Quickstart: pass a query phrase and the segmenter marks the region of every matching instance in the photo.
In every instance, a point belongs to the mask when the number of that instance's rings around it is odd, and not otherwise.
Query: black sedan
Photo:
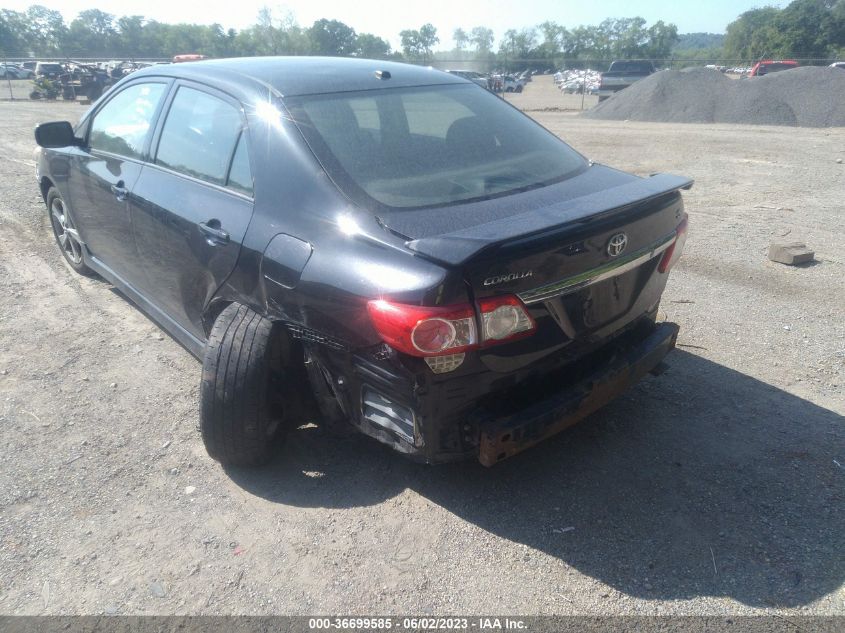
[[[525,115],[470,81],[433,69],[379,61],[298,57],[223,60],[153,67],[133,73],[113,87],[73,126],[65,121],[38,125],[38,181],[61,253],[76,272],[109,280],[203,362],[199,419],[208,454],[226,464],[257,464],[271,457],[273,444],[297,423],[316,418],[329,429],[357,429],[416,459],[433,462],[475,457],[489,466],[580,420],[649,372],[656,373],[676,341],[677,325],[655,321],[668,273],[682,252],[687,223],[680,192],[692,182],[669,174],[641,178],[590,162]]]

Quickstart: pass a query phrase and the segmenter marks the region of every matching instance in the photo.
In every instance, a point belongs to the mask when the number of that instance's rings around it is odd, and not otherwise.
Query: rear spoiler
[[[407,241],[406,246],[416,253],[454,266],[460,265],[479,253],[497,244],[543,232],[562,224],[581,221],[591,216],[599,215],[653,199],[682,189],[689,190],[695,181],[687,178],[670,174],[657,174],[648,178],[644,178],[567,201],[562,203],[492,221],[488,223],[441,235]]]

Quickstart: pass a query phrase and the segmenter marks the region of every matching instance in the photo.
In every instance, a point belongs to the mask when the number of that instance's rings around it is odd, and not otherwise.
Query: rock
[[[117,614],[119,608],[115,605],[107,605],[104,610],[105,614],[108,615],[113,615]]]
[[[194,493],[196,489],[196,487],[192,486],[189,486],[185,487],[185,494],[190,495]]]
[[[772,261],[792,266],[809,262],[814,261],[814,251],[807,249],[806,244],[799,242],[772,242],[769,249],[768,257]]]
[[[843,164],[843,160],[842,158],[838,158],[837,160],[836,158],[836,163],[839,164]]]
[[[111,383],[110,384],[110,388],[114,389],[115,388],[117,387],[117,383],[113,382]]]
[[[154,582],[150,584],[150,590],[153,595],[159,598],[165,598],[166,592],[162,584],[158,582]]]

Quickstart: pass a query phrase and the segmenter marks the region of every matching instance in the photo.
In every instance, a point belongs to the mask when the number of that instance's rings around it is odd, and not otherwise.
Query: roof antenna
[[[388,71],[382,70],[378,70],[376,71],[375,72],[375,76],[380,79],[385,80],[390,79],[392,74]]]

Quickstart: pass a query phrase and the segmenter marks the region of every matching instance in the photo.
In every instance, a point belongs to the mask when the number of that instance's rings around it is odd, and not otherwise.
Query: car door
[[[74,154],[67,184],[73,219],[90,254],[130,285],[134,286],[143,279],[141,264],[133,243],[129,207],[130,192],[142,170],[142,162],[148,149],[156,117],[168,87],[167,82],[146,80],[128,85],[113,96],[88,119],[84,145]]]
[[[205,306],[235,266],[242,241],[252,214],[252,183],[247,132],[242,108],[237,101],[212,89],[181,81],[176,86],[156,132],[155,151],[149,164],[144,167],[133,189],[131,209],[135,242],[144,266],[147,297],[184,329],[200,340],[204,340],[202,317]]]

